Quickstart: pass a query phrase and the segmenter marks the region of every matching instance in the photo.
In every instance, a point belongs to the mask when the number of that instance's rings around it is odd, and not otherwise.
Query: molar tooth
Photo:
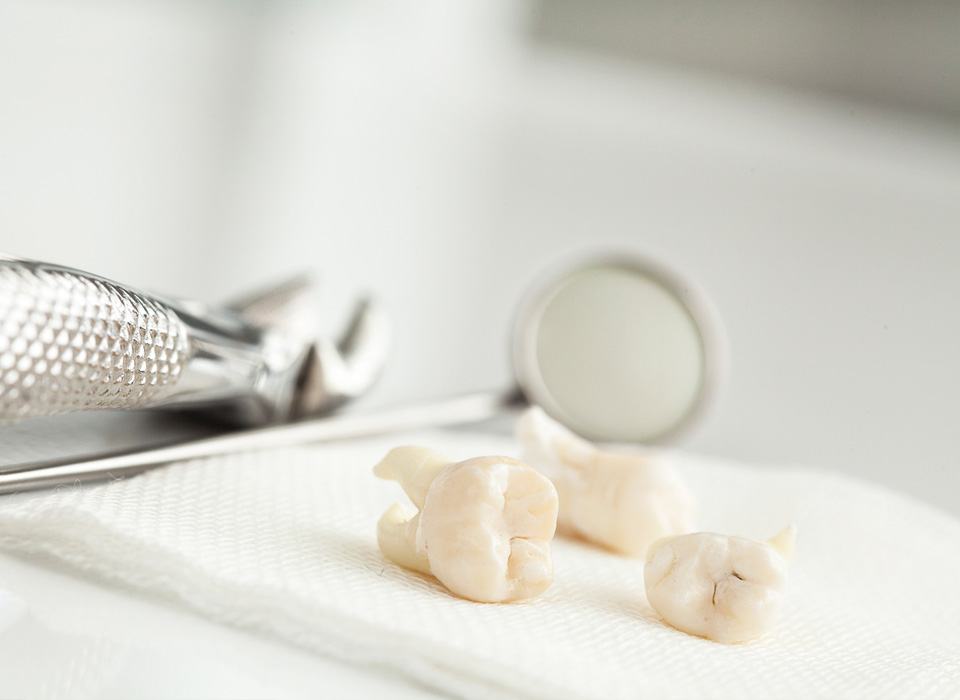
[[[761,636],[772,629],[781,611],[787,578],[787,557],[791,554],[796,528],[791,526],[766,542],[712,533],[693,533],[660,540],[650,548],[644,570],[644,580],[648,602],[669,624],[682,631],[726,643],[741,642]]]
[[[560,498],[559,525],[588,540],[628,555],[642,557],[653,542],[663,537],[691,531],[696,508],[695,499],[668,462],[657,456],[602,450],[571,432],[547,416],[540,408],[532,407],[518,419],[516,430],[525,460],[553,481]]]
[[[438,453],[419,447],[403,447],[392,450],[373,470],[377,476],[398,481],[420,511],[394,505],[382,516],[378,525],[378,543],[384,555],[401,566],[431,574],[455,594],[479,602],[504,602],[536,596],[552,584],[552,562],[549,544],[556,530],[557,496],[553,485],[535,470],[522,463],[506,457],[479,457],[454,464]]]

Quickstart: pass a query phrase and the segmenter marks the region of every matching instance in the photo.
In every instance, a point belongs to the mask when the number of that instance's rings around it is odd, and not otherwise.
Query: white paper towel
[[[554,541],[555,583],[540,599],[509,605],[478,604],[450,596],[435,580],[395,567],[376,548],[375,524],[383,509],[403,498],[398,485],[376,480],[370,470],[389,448],[401,444],[425,444],[458,459],[484,454],[518,454],[515,444],[499,435],[435,433],[343,444],[261,452],[180,464],[107,485],[0,499],[0,548],[48,557],[105,580],[172,599],[214,620],[272,635],[325,654],[396,671],[461,697],[600,698],[851,698],[960,697],[960,521],[874,485],[818,471],[748,466],[682,455],[672,457],[701,501],[700,529],[764,538],[793,521],[800,530],[783,617],[771,635],[745,645],[723,645],[683,634],[663,624],[644,601],[641,563],[562,538]]]

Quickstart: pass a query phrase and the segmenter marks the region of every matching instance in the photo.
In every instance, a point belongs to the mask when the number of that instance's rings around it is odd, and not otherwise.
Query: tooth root
[[[563,468],[577,470],[589,470],[595,461],[598,451],[595,446],[571,432],[559,423],[548,417],[544,411],[538,407],[532,407],[521,416],[517,424],[517,434],[521,441],[525,452],[529,454],[532,460],[544,465],[551,464]]]
[[[767,543],[780,555],[784,562],[789,563],[792,558],[794,551],[797,530],[796,525],[791,524],[769,539]]]
[[[374,474],[379,478],[397,481],[417,508],[422,510],[427,492],[432,482],[441,471],[453,463],[449,458],[433,450],[417,446],[403,446],[392,449],[374,468]]]
[[[431,573],[429,563],[425,556],[418,554],[416,546],[416,536],[419,523],[419,513],[399,504],[395,504],[387,510],[378,522],[377,533],[378,544],[384,555],[392,561],[404,567],[420,571],[427,574]]]

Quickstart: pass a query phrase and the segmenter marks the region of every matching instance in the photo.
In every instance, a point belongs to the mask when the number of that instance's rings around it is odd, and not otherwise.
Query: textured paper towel
[[[403,497],[397,485],[373,479],[371,468],[387,449],[398,444],[427,444],[457,459],[483,454],[517,454],[514,443],[494,435],[439,433],[354,443],[262,452],[175,465],[118,483],[0,499],[0,548],[43,555],[103,579],[172,599],[212,619],[272,635],[323,653],[396,671],[462,697],[600,698],[960,697],[960,521],[870,484],[817,471],[753,467],[681,455],[672,456],[701,501],[700,528],[765,538],[792,521],[800,530],[783,617],[770,635],[751,643],[727,646],[685,635],[663,624],[644,601],[641,563],[561,538],[554,541],[555,583],[541,598],[519,604],[485,605],[454,598],[432,579],[400,569],[383,559],[376,547],[375,524],[383,509]]]

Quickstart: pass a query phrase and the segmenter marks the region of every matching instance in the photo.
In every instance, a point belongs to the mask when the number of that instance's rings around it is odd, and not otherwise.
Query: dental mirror
[[[513,362],[517,381],[527,400],[538,405],[576,433],[596,441],[646,443],[667,441],[689,426],[714,393],[722,365],[723,351],[719,319],[706,297],[690,281],[656,263],[638,258],[618,256],[578,264],[550,277],[535,288],[522,305],[516,319],[513,340]]]
[[[705,294],[690,280],[651,260],[623,255],[578,262],[542,279],[522,302],[514,322],[512,357],[518,388],[508,392],[488,392],[361,413],[352,412],[183,441],[163,447],[142,446],[115,452],[43,459],[0,467],[0,493],[134,474],[165,463],[254,449],[338,440],[416,429],[481,422],[525,402],[535,403],[577,433],[591,440],[648,444],[672,441],[695,421],[715,394],[725,363],[725,343],[719,316]]]

